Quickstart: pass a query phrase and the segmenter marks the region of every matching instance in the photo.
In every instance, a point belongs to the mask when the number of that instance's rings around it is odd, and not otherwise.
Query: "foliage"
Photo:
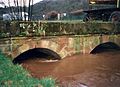
[[[7,30],[9,30],[10,31],[5,31],[8,29],[4,29],[2,28],[1,30],[0,37],[4,37],[17,36],[47,36],[64,35],[78,35],[95,34],[113,34],[120,33],[120,25],[119,23],[115,24],[111,22],[107,22],[95,21],[83,22],[76,20],[71,21],[67,21],[63,20],[65,21],[36,21],[22,22],[24,21],[20,22],[15,22],[15,25],[12,21],[11,26],[11,28]]]
[[[88,7],[88,0],[51,0],[47,1],[49,0],[45,1],[45,0],[38,3],[33,6],[33,14],[39,16],[43,16],[41,15],[46,14],[51,11],[56,11],[62,13],[64,12],[69,13],[69,12],[81,9],[88,9],[89,5]]]
[[[36,79],[37,78],[32,78],[30,74],[21,67],[23,66],[17,65],[13,65],[13,64],[10,59],[6,58],[3,54],[0,53],[0,86],[7,87],[55,87],[55,80],[51,78],[44,78],[40,80]]]
[[[44,87],[55,87],[55,82],[51,77],[49,78],[44,78],[44,79],[40,81],[40,84]],[[57,87],[57,86],[56,85],[56,87]]]

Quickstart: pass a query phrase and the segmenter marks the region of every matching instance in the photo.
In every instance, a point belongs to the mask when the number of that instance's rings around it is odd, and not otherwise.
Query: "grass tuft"
[[[1,53],[0,54],[0,86],[5,87],[56,87],[55,84],[55,80],[51,78],[44,78],[40,80],[32,77],[31,76],[27,71],[22,68],[22,66],[18,65],[14,65],[10,59],[6,57]]]

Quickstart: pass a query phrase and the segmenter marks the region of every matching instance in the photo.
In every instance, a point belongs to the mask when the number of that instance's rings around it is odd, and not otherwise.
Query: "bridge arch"
[[[14,64],[19,63],[19,64],[23,62],[25,60],[32,58],[44,58],[50,60],[48,59],[56,60],[60,60],[61,58],[57,53],[47,48],[32,48],[34,49],[30,49],[22,53],[15,58],[14,57],[13,62]]]
[[[101,53],[101,52],[113,50],[120,50],[120,45],[119,47],[116,43],[112,42],[106,42],[101,44],[100,44],[95,47],[90,53],[91,54]]]

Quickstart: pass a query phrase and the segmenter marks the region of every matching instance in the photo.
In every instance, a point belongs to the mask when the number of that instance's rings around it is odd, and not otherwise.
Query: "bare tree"
[[[16,3],[18,15],[20,15],[20,7],[18,3],[18,0],[16,0]],[[20,19],[19,18],[19,20],[20,20]]]
[[[32,18],[33,6],[33,0],[32,1],[31,9],[30,16],[30,20]]]
[[[32,16],[33,6],[33,0],[29,0],[28,11],[28,20],[31,20]]]
[[[23,0],[23,9],[25,21],[26,21],[26,0]]]
[[[31,5],[31,0],[29,0],[28,11],[28,20],[30,20],[30,12],[31,8],[30,3]]]
[[[10,13],[12,13],[11,5],[10,4],[10,0],[8,0],[8,4],[10,11],[9,9]]]
[[[27,5],[27,1],[25,0],[13,0],[14,6],[14,7],[11,6],[11,2],[10,1],[12,0],[8,0],[9,13],[13,13],[12,14],[17,16],[19,21],[21,18],[21,21],[24,17],[25,21],[27,20],[27,16],[26,12],[28,12],[28,20],[31,20],[32,16],[33,9],[32,11],[33,7],[33,0],[28,0],[28,9],[26,5]]]

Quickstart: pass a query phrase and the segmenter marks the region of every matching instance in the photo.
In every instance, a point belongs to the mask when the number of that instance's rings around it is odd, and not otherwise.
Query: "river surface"
[[[67,57],[61,60],[52,62],[46,62],[37,58],[30,59],[23,62],[22,65],[25,69],[27,69],[32,76],[38,78],[48,77],[49,76],[56,79],[57,84],[61,87],[120,87],[120,51],[114,51],[112,52],[105,52],[97,54],[80,54],[74,55],[70,57]]]

